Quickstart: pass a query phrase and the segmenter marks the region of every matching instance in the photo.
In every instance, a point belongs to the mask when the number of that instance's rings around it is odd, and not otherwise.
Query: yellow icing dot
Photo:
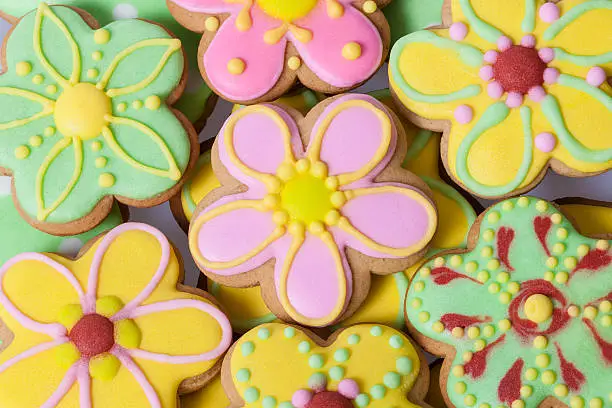
[[[445,327],[444,326],[440,321],[439,321],[432,323],[432,330],[438,333],[442,333],[443,332]]]
[[[117,111],[120,112],[124,112],[126,111],[128,106],[127,103],[123,102],[117,105]]]
[[[584,408],[584,400],[582,397],[578,396],[572,396],[570,399],[570,407],[573,408]]]
[[[597,308],[596,308],[593,306],[588,306],[584,308],[583,313],[584,317],[588,319],[593,319],[597,316],[598,312]]]
[[[45,137],[49,137],[54,135],[56,131],[57,130],[53,127],[48,127],[44,129],[43,133]]]
[[[58,318],[58,322],[69,330],[83,317],[83,313],[81,305],[77,304],[70,304],[61,308]]]
[[[32,66],[29,62],[21,61],[23,62],[18,62],[16,65],[16,74],[21,77],[27,76],[32,70]]]
[[[50,85],[45,88],[45,89],[48,94],[52,95],[56,93],[57,93],[58,89],[56,85]]]
[[[439,267],[441,267],[445,265],[445,259],[441,257],[437,257],[434,261],[434,266]]]
[[[427,312],[420,312],[418,316],[420,322],[427,322],[430,318],[430,314]]]
[[[507,319],[503,319],[498,322],[498,326],[501,330],[505,331],[509,330],[512,326],[510,321]]]
[[[20,160],[26,159],[30,154],[30,150],[28,146],[23,145],[18,147],[17,147],[14,152],[15,157]]]
[[[603,240],[598,240],[596,244],[597,249],[603,250],[607,250],[610,248],[610,244],[609,241]]]
[[[611,301],[605,300],[599,304],[599,310],[604,313],[608,313],[612,311],[612,303]]]
[[[338,192],[335,192],[331,195],[330,200],[333,206],[337,208],[341,208],[346,203],[347,199],[345,193],[340,191],[336,191]]]
[[[549,319],[552,315],[554,307],[552,302],[550,298],[544,295],[540,294],[536,294],[531,296],[525,301],[524,308],[524,312],[526,317],[530,320],[536,323],[541,323]]]
[[[499,260],[495,259],[492,259],[488,261],[487,266],[488,269],[494,271],[492,270],[496,270],[500,267],[500,263]]]
[[[75,363],[80,360],[81,357],[79,352],[75,345],[69,342],[68,342],[54,348],[55,358],[59,366],[65,369],[69,368]]]
[[[603,400],[600,398],[594,398],[589,401],[589,408],[602,408],[603,406]]]
[[[464,336],[464,329],[460,327],[456,327],[452,329],[451,333],[453,337],[460,338]]]
[[[314,221],[309,224],[309,231],[313,234],[318,236],[325,232],[325,228],[323,223],[319,221]]]
[[[550,363],[550,356],[546,354],[541,354],[536,357],[536,365],[542,368],[543,368],[547,367]]]
[[[132,108],[136,110],[140,110],[143,106],[143,102],[139,100],[136,100],[132,102]]]
[[[105,44],[109,42],[110,40],[110,32],[107,30],[102,28],[95,31],[94,36],[94,42],[97,44]]]
[[[462,377],[465,375],[465,371],[463,366],[461,365],[457,365],[452,368],[452,372],[455,377]]]
[[[415,309],[416,309],[420,308],[422,305],[422,300],[420,298],[416,298],[411,302],[411,306]]]
[[[472,357],[473,357],[473,353],[469,351],[467,351],[463,353],[462,358],[464,362],[468,362],[471,361]]]
[[[44,77],[42,75],[38,74],[32,77],[32,82],[35,84],[42,84],[44,80]]]
[[[488,288],[489,293],[490,293],[494,294],[499,292],[500,290],[500,285],[497,283],[493,283],[489,285]]]
[[[566,248],[565,244],[561,243],[557,243],[553,245],[552,252],[558,255],[563,253],[564,251],[565,253]]]
[[[491,408],[491,405],[487,403],[483,403],[479,405],[479,408]]]
[[[545,212],[548,208],[548,203],[545,201],[541,200],[536,203],[536,209],[540,212]]]
[[[525,405],[524,401],[520,400],[516,400],[512,402],[511,407],[512,408],[524,408],[525,406]]]
[[[474,342],[474,349],[477,351],[483,350],[486,346],[486,341],[482,339],[479,339]]]
[[[453,255],[450,259],[450,265],[454,267],[456,267],[462,264],[463,260],[461,256],[457,255]]]
[[[490,258],[493,254],[493,248],[489,246],[482,248],[481,252],[481,256],[486,258]]]
[[[295,71],[299,69],[301,67],[302,63],[301,59],[300,58],[296,56],[293,56],[289,58],[288,62],[288,66],[291,70]]]
[[[150,110],[158,110],[161,106],[161,99],[156,95],[152,95],[148,97],[147,97],[145,101],[145,107]]]
[[[533,342],[534,347],[538,348],[539,349],[543,349],[547,347],[548,343],[548,339],[544,336],[540,335],[535,338]]]
[[[506,211],[512,211],[510,210],[514,209],[514,205],[512,201],[507,201],[502,204],[502,209]]]
[[[583,256],[587,254],[588,253],[590,249],[588,245],[584,244],[580,244],[577,249],[577,253],[579,256]]]
[[[612,316],[608,315],[601,317],[601,325],[604,327],[610,327],[612,324]]]
[[[93,60],[98,61],[100,61],[103,57],[103,56],[102,52],[98,51],[94,51],[91,56]]]
[[[295,236],[303,236],[305,233],[305,228],[304,223],[303,223],[299,221],[292,221],[289,225],[288,227],[289,233]]]
[[[477,280],[483,283],[489,280],[490,276],[490,274],[486,271],[480,271],[477,276]]]
[[[371,14],[377,11],[378,8],[376,2],[372,0],[367,0],[363,5],[363,11],[367,14]]]
[[[219,29],[220,23],[219,19],[211,16],[212,17],[208,17],[205,21],[205,28],[206,30],[211,32],[215,32]]]
[[[546,271],[544,275],[544,279],[549,282],[552,282],[554,279],[554,273],[551,271]]]
[[[506,272],[502,272],[497,275],[497,281],[501,283],[505,283],[509,281],[510,275]]]
[[[98,77],[99,73],[100,72],[96,69],[92,68],[87,71],[87,77],[91,79]]]
[[[557,213],[556,213],[551,216],[551,221],[555,224],[560,224],[562,220],[562,218],[561,214]]]
[[[324,220],[327,225],[331,226],[336,225],[339,221],[341,217],[339,212],[335,210],[332,210],[327,213]]]
[[[234,75],[241,75],[245,70],[246,66],[245,61],[239,58],[233,58],[228,62],[227,67],[228,72]]]
[[[430,274],[432,269],[425,267],[420,270],[420,275],[423,277],[428,277]]]
[[[468,338],[473,339],[474,339],[480,336],[480,329],[477,327],[469,327],[467,331]]]
[[[551,385],[555,382],[557,377],[555,372],[551,370],[547,370],[542,373],[542,374],[541,378],[543,383],[547,385]]]
[[[327,0],[327,13],[329,17],[333,19],[337,19],[343,16],[344,14],[344,7],[336,0]]]
[[[321,179],[325,179],[327,177],[328,173],[328,169],[326,164],[322,162],[318,161],[318,162],[313,163],[310,170],[311,174],[317,178]]]
[[[98,168],[102,168],[106,166],[107,164],[107,159],[104,157],[99,157],[95,159],[95,166]]]
[[[500,213],[496,211],[491,211],[487,217],[488,221],[493,224],[497,223],[500,219],[501,218]]]
[[[574,257],[568,257],[564,259],[564,266],[569,269],[574,269],[577,265],[577,259]]]
[[[527,397],[531,396],[533,392],[533,388],[532,387],[528,385],[525,385],[520,388],[520,393],[522,397]]]
[[[575,305],[572,305],[568,307],[567,312],[571,317],[575,317],[579,316],[580,312],[580,311],[579,307]]]
[[[465,268],[466,272],[471,273],[475,272],[477,270],[478,266],[477,262],[471,261],[465,264]]]
[[[555,395],[562,397],[564,397],[568,395],[568,388],[566,385],[562,384],[559,384],[555,386],[554,391]]]
[[[466,397],[465,395],[464,401],[465,405],[470,407],[475,405],[476,401],[476,397],[473,395],[467,395]]]
[[[289,215],[284,211],[275,211],[273,215],[273,221],[278,225],[283,226],[287,224],[290,220]]]
[[[125,319],[120,321],[115,324],[115,332],[116,342],[120,345],[125,348],[131,349],[139,347],[141,343],[142,339],[142,334],[140,330],[134,321],[129,319]]]
[[[345,59],[350,60],[355,60],[362,56],[362,50],[360,44],[359,44],[355,42],[349,42],[343,47],[342,51],[342,55]]]
[[[491,325],[485,325],[483,329],[483,333],[485,337],[492,337],[495,333],[495,327]]]
[[[73,87],[66,88],[56,102],[55,111],[55,122],[61,134],[70,137],[79,137],[83,140],[91,139],[100,135],[103,128],[108,124],[107,117],[112,114],[112,109],[111,100],[104,92],[93,85],[88,83],[80,83]]]
[[[491,242],[495,238],[495,234],[494,230],[490,229],[489,229],[485,231],[482,236],[485,241],[487,242]]]
[[[118,358],[111,354],[105,354],[96,356],[90,360],[89,365],[89,372],[92,378],[101,381],[110,381],[114,379],[118,372],[121,367],[121,363]]]
[[[563,228],[559,228],[556,232],[556,234],[557,238],[562,239],[566,239],[568,235],[568,233],[567,229]]]
[[[256,0],[257,4],[266,14],[270,16],[288,23],[300,18],[307,16],[316,5],[318,0],[283,1],[275,0]]]
[[[517,204],[521,207],[527,207],[529,203],[529,199],[526,197],[521,197],[517,200]]]
[[[559,272],[555,277],[555,279],[558,283],[563,284],[567,282],[569,278],[569,274],[566,272]]]
[[[507,286],[507,290],[512,294],[517,294],[520,289],[520,284],[516,282],[510,282]]]
[[[43,142],[43,138],[40,136],[37,135],[35,136],[30,137],[29,142],[29,144],[33,147],[39,147]]]
[[[115,178],[112,174],[108,173],[104,173],[99,176],[99,185],[104,188],[108,188],[113,186],[115,183]]]
[[[500,303],[505,304],[509,304],[512,298],[511,294],[507,292],[502,292],[501,294],[500,292],[499,299]]]
[[[295,168],[295,166],[289,163],[282,163],[277,170],[277,177],[284,181],[287,181],[295,177],[296,173]]]
[[[110,317],[114,315],[122,309],[124,305],[122,301],[118,297],[114,296],[108,296],[100,298],[96,301],[96,313],[108,317]]]
[[[527,380],[532,381],[536,379],[538,375],[538,371],[537,370],[533,368],[530,368],[525,371],[525,377]]]
[[[459,394],[463,394],[466,392],[467,388],[466,384],[463,382],[459,382],[455,384],[455,392]]]

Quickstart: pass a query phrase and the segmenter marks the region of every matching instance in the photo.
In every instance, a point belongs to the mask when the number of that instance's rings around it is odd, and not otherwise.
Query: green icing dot
[[[370,393],[374,399],[379,400],[384,398],[386,394],[386,390],[385,386],[379,384],[374,386],[370,389]]]
[[[296,332],[294,328],[293,327],[289,327],[284,330],[284,334],[286,338],[292,338],[294,337]]]
[[[315,373],[309,378],[308,383],[308,387],[312,389],[318,389],[325,388],[327,384],[327,377],[322,373]]]
[[[322,355],[316,354],[309,357],[309,366],[314,369],[319,369],[323,367],[324,363],[324,359]]]
[[[262,400],[262,404],[263,408],[275,408],[277,405],[277,399],[271,396],[267,396]]]
[[[382,328],[379,326],[375,326],[371,328],[370,333],[373,336],[377,337],[382,335]]]
[[[309,342],[307,341],[303,341],[299,343],[298,347],[298,351],[303,354],[307,353],[311,350],[311,346]]]
[[[329,370],[329,374],[332,379],[336,381],[337,381],[341,380],[344,376],[345,372],[344,368],[338,366],[334,366]]]
[[[401,336],[397,335],[393,335],[389,340],[389,343],[392,348],[397,349],[401,348],[403,346],[404,342],[404,341]]]
[[[386,387],[391,389],[395,389],[399,387],[401,384],[401,378],[399,374],[394,372],[389,372],[384,376],[383,381]]]
[[[348,349],[343,348],[338,350],[334,353],[334,359],[338,362],[345,362],[349,359],[350,355],[350,353]]]
[[[254,352],[255,348],[254,342],[248,341],[241,346],[241,351],[243,356],[248,356]]]
[[[253,387],[249,387],[251,388],[246,389],[244,393],[244,398],[246,402],[251,403],[252,403],[258,400],[260,395],[259,390]]]
[[[410,374],[412,371],[412,360],[408,357],[403,356],[405,357],[399,357],[396,361],[396,368],[398,372],[404,375]]]
[[[370,402],[370,397],[366,394],[359,394],[355,400],[356,403],[358,407],[366,407]]]
[[[236,378],[238,382],[246,382],[250,380],[251,374],[249,370],[245,368],[238,370],[238,372],[236,374]]]
[[[348,343],[351,345],[355,345],[359,343],[361,339],[361,337],[357,334],[351,334],[348,339]]]
[[[279,404],[279,408],[295,408],[291,402],[283,402]]]
[[[265,340],[269,339],[271,334],[269,329],[265,328],[261,328],[258,332],[258,337],[263,340]]]

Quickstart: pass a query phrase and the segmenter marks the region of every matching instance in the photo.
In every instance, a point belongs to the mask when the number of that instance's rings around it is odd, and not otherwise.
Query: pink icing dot
[[[591,68],[588,72],[586,78],[587,83],[595,87],[599,87],[603,84],[607,77],[605,71],[600,67],[595,67]]]
[[[546,68],[544,72],[543,77],[544,81],[548,84],[551,84],[556,83],[559,77],[560,73],[557,69],[553,68]]]
[[[536,148],[545,153],[551,152],[555,148],[556,144],[556,139],[554,135],[550,133],[546,132],[545,133],[541,133],[536,136],[535,141]]]
[[[312,392],[305,390],[302,389],[295,392],[292,397],[292,404],[297,408],[305,408],[307,404],[311,401],[312,397]]]
[[[535,37],[532,35],[525,35],[521,40],[521,44],[522,46],[531,48],[535,47],[536,41]]]
[[[340,382],[338,386],[338,391],[345,397],[351,399],[355,399],[359,395],[360,391],[358,384],[354,380],[350,379],[345,379]]]
[[[551,62],[554,58],[554,50],[551,48],[541,48],[538,52],[538,54],[542,60],[543,62],[547,63]]]
[[[462,124],[466,124],[471,122],[473,118],[473,111],[471,107],[467,105],[460,105],[455,109],[454,114],[455,117],[457,121],[458,122]]]
[[[528,94],[531,100],[535,102],[540,102],[545,98],[547,94],[544,88],[540,86],[535,86],[537,87],[533,87],[529,90]]]
[[[503,88],[499,82],[493,82],[489,84],[488,83],[487,90],[488,94],[491,98],[498,99],[502,97],[503,93],[504,93]]]
[[[484,65],[486,66],[481,67],[479,71],[479,77],[485,81],[488,81],[492,79],[494,75],[493,68],[493,67],[489,65]]]
[[[513,45],[512,41],[509,37],[505,36],[502,36],[498,39],[497,44],[498,48],[500,51],[504,51],[508,49]]]
[[[496,62],[498,56],[498,52],[494,50],[488,50],[484,55],[484,61],[486,61],[488,63],[492,64]]]
[[[468,30],[467,26],[464,23],[460,22],[455,22],[457,23],[453,23],[450,27],[449,33],[451,38],[452,39],[456,41],[461,41],[467,36]]]
[[[556,4],[548,2],[541,6],[539,10],[539,16],[544,22],[551,23],[559,19],[560,13],[558,6]]]
[[[506,105],[511,108],[516,108],[521,106],[523,102],[523,95],[517,92],[509,92],[506,101]]]

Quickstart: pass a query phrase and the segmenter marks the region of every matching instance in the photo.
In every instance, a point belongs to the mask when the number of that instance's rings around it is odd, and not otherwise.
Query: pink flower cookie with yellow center
[[[51,254],[25,253],[6,262],[0,270],[0,335],[5,329],[11,333],[8,345],[3,343],[0,353],[0,405],[7,408],[73,406],[84,408],[128,406],[151,407],[177,407],[177,392],[193,391],[202,386],[218,372],[218,360],[231,345],[232,331],[227,317],[206,298],[177,290],[177,283],[181,278],[180,262],[165,236],[153,228],[143,224],[127,223],[114,229],[90,246],[80,259],[74,261]]]
[[[355,87],[369,79],[386,59],[389,46],[389,26],[379,8],[389,1],[319,0],[285,1],[273,0],[168,0],[170,9],[177,20],[190,29],[204,33],[200,51],[200,69],[206,81],[216,93],[226,99],[239,103],[250,103],[272,101],[285,93],[297,79],[309,88],[327,93],[338,93]]]
[[[612,88],[607,80],[612,70],[612,44],[602,39],[612,36],[612,8],[610,0],[563,0],[555,3],[536,0],[447,0],[450,13],[445,16],[446,28],[421,31],[407,35],[395,44],[390,57],[391,86],[397,98],[407,110],[416,124],[435,130],[445,130],[442,156],[451,176],[469,191],[483,197],[504,197],[530,190],[542,179],[549,166],[562,175],[577,176],[597,174],[612,168],[612,139],[608,137],[612,121]]]
[[[277,316],[311,326],[326,326],[352,314],[369,292],[370,272],[381,274],[392,273],[412,265],[424,254],[437,226],[436,210],[432,200],[414,185],[428,189],[422,181],[400,167],[406,148],[405,136],[395,117],[376,99],[363,95],[347,95],[330,99],[318,105],[304,119],[295,111],[286,110],[274,105],[260,105],[243,108],[230,117],[221,131],[213,149],[213,165],[223,187],[210,193],[199,205],[190,227],[190,249],[197,263],[207,276],[223,285],[238,287],[261,285],[266,303]]]

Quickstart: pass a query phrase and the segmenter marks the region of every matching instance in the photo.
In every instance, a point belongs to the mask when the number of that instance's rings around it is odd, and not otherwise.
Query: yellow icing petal
[[[124,305],[122,301],[118,297],[114,296],[109,296],[98,299],[96,302],[96,313],[110,318],[122,309],[123,309]]]
[[[114,379],[118,372],[121,367],[121,363],[118,358],[111,354],[105,354],[94,357],[90,360],[89,365],[89,372],[92,378],[98,380],[105,381],[109,381]]]
[[[139,328],[133,320],[126,319],[120,321],[115,324],[115,336],[117,344],[118,344],[125,348],[130,349],[138,348],[140,346],[142,339],[142,334]]]
[[[83,312],[82,308],[80,304],[72,304],[66,306],[61,310],[57,321],[69,330],[83,317]]]
[[[118,143],[111,129],[108,127],[103,128],[102,134],[108,145],[117,156],[136,169],[161,177],[167,178],[177,181],[181,178],[182,174],[178,166],[174,157],[163,139],[155,131],[143,124],[132,119],[113,117],[107,117],[109,123],[116,125],[121,125],[128,126],[142,133],[150,138],[160,149],[169,166],[168,170],[158,169],[144,164],[138,161],[128,154]]]
[[[65,369],[69,368],[75,363],[80,360],[81,356],[78,350],[74,344],[68,342],[55,348],[55,354],[56,360],[59,366]]]
[[[4,123],[0,123],[0,131],[22,126],[26,125],[38,119],[48,116],[53,113],[54,109],[54,101],[53,101],[38,94],[25,90],[7,87],[0,87],[0,95],[5,95],[21,97],[39,103],[43,106],[41,111],[27,118],[18,119]]]

